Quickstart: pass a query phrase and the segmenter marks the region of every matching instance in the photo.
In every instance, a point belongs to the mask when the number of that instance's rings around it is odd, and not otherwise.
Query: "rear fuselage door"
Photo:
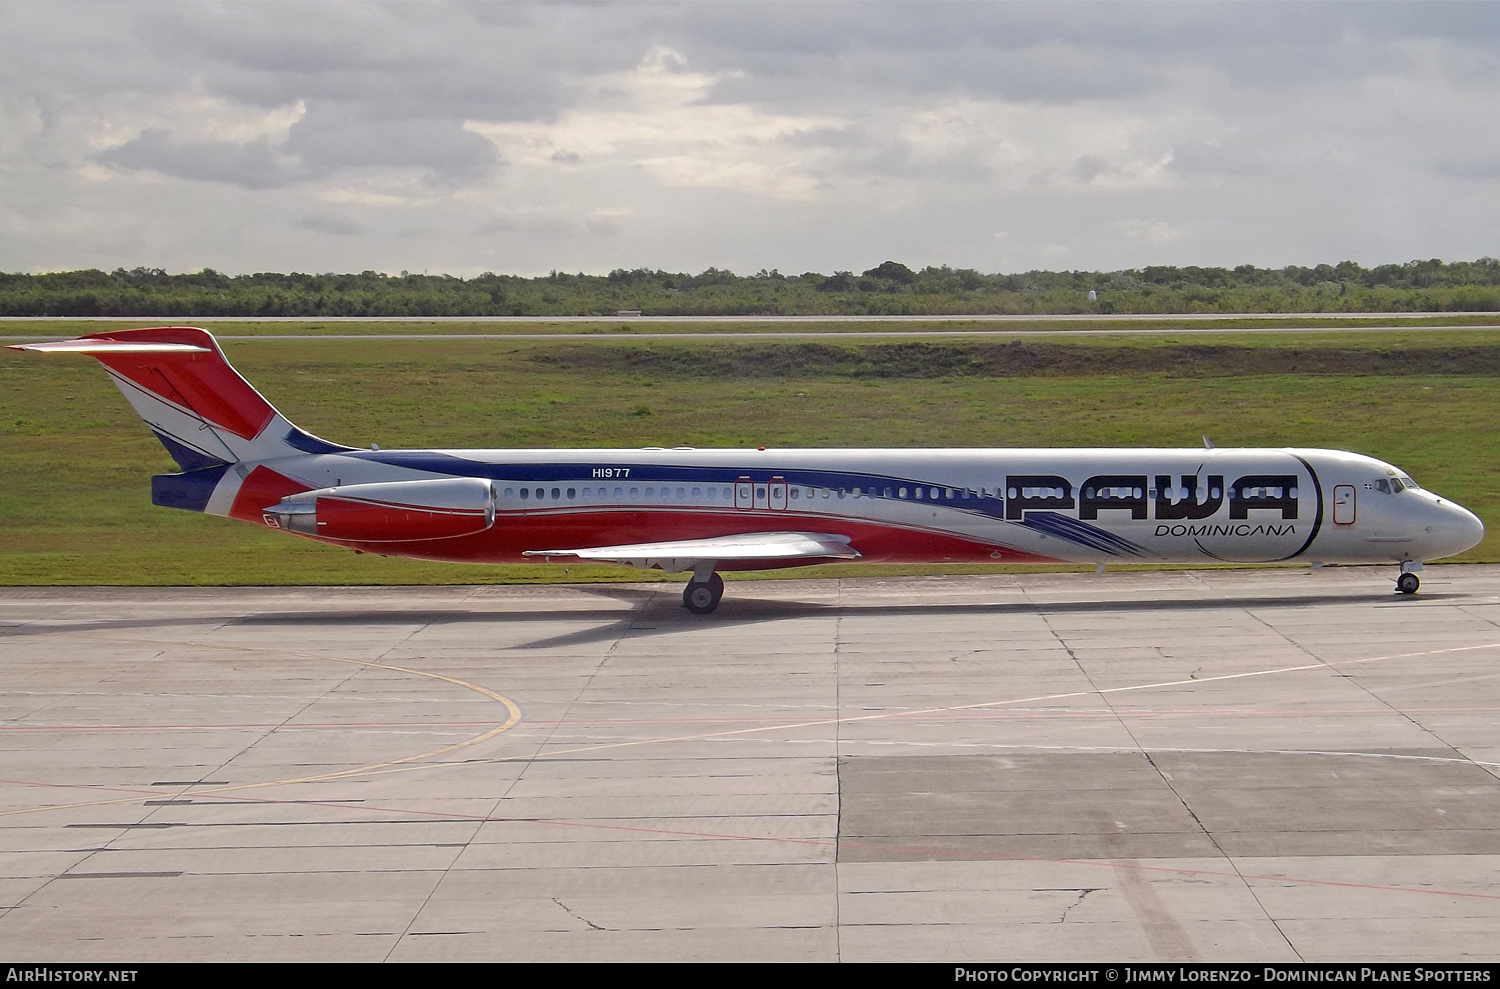
[[[1335,486],[1333,490],[1333,521],[1340,525],[1351,525],[1355,522],[1356,514],[1356,491],[1353,485],[1344,484]]]

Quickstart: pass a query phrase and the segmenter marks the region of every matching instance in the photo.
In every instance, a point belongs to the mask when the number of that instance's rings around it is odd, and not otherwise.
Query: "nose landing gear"
[[[695,614],[707,614],[713,612],[718,606],[723,593],[724,586],[722,578],[716,573],[710,572],[706,578],[700,580],[696,573],[685,587],[683,594],[683,604],[686,609]]]
[[[1396,590],[1400,593],[1409,595],[1416,593],[1420,585],[1420,580],[1416,571],[1422,570],[1422,563],[1414,561],[1408,561],[1401,564],[1401,572],[1396,579]]]

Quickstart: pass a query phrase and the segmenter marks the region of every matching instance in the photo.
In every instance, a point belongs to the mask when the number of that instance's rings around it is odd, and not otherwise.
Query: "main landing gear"
[[[707,614],[713,612],[719,605],[724,589],[723,579],[716,573],[711,572],[702,580],[696,573],[685,587],[683,594],[683,603],[685,608],[695,614]]]
[[[1396,579],[1396,591],[1408,595],[1416,593],[1420,585],[1420,579],[1415,571],[1422,569],[1422,564],[1418,562],[1406,562],[1401,565],[1401,572]]]

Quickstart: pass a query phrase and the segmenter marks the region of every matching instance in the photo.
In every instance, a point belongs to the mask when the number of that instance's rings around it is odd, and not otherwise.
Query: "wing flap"
[[[580,559],[624,563],[647,567],[665,563],[678,564],[667,569],[690,569],[693,562],[705,561],[783,560],[794,559],[857,559],[861,555],[850,546],[847,536],[800,532],[755,532],[694,539],[580,548],[524,551],[523,555],[539,557],[576,557]]]

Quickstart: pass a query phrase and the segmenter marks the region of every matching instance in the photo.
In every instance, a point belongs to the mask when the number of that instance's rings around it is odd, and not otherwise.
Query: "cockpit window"
[[[1405,487],[1414,490],[1420,490],[1420,488],[1408,475],[1398,475],[1399,479],[1403,483]]]
[[[1389,482],[1383,478],[1375,480],[1375,488],[1382,493],[1391,493],[1391,488]]]
[[[1391,486],[1393,493],[1398,493],[1403,490],[1403,484],[1401,480],[1397,478],[1393,478],[1391,481]]]

